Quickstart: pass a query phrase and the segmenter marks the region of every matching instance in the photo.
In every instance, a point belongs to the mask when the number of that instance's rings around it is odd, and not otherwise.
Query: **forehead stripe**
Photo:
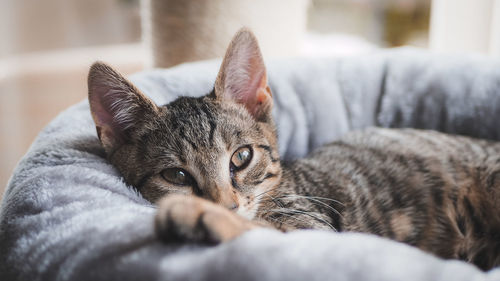
[[[212,119],[208,120],[210,127],[209,137],[209,141],[210,145],[213,145],[215,129],[216,129],[216,124]]]
[[[190,139],[185,135],[184,128],[182,127],[180,127],[179,130],[180,137],[184,140],[186,140],[191,146],[194,150],[198,150],[198,146]]]
[[[205,115],[209,124],[210,129],[209,136],[208,140],[209,140],[210,145],[213,145],[214,133],[215,133],[216,125],[213,115],[205,104],[203,104],[201,108],[201,109]]]

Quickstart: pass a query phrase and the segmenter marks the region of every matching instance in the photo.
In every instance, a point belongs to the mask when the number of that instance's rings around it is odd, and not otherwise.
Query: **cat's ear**
[[[158,107],[149,99],[145,96],[120,74],[104,63],[96,62],[91,66],[88,77],[88,86],[89,102],[92,116],[94,120],[99,138],[106,152],[110,153],[123,144],[131,141],[145,121],[155,116],[158,112]]]
[[[271,118],[272,98],[272,94],[267,82],[267,75],[263,59],[258,44],[257,40],[251,31],[243,28],[233,38],[227,50],[216,80],[214,90],[214,95],[219,99],[230,99],[244,105],[256,120],[261,121],[266,121]]]

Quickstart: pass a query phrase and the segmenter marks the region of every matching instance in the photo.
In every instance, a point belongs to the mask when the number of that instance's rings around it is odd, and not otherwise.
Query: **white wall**
[[[431,17],[430,40],[429,45],[430,49],[442,52],[474,52],[498,56],[500,53],[500,0],[432,0]]]

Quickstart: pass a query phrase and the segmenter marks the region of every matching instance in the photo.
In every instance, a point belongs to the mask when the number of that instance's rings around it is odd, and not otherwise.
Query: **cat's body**
[[[351,231],[371,233],[413,245],[442,257],[467,260],[485,269],[500,263],[500,143],[448,135],[436,132],[406,129],[402,130],[373,128],[351,133],[340,140],[317,149],[306,158],[283,165],[282,182],[267,200],[258,216],[279,226],[281,222],[301,228],[334,228],[339,231]],[[266,211],[267,207],[275,211]]]
[[[286,231],[307,228],[371,233],[413,245],[442,257],[467,260],[484,269],[499,265],[500,200],[500,144],[428,131],[373,129],[348,134],[340,140],[319,148],[306,158],[283,164],[279,159],[275,129],[271,114],[272,97],[262,59],[255,39],[250,32],[243,30],[236,35],[228,50],[212,92],[200,98],[182,97],[160,108],[143,95],[115,71],[103,64],[94,64],[89,75],[89,99],[98,134],[110,161],[122,174],[127,182],[137,188],[147,200],[160,204],[155,227],[160,238],[212,242],[223,242],[234,238],[252,228],[269,226]]]

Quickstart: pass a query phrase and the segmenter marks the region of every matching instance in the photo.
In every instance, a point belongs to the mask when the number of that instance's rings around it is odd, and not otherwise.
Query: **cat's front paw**
[[[257,225],[243,218],[223,207],[206,200],[197,197],[191,196],[172,195],[166,197],[159,202],[159,209],[155,219],[155,230],[160,239],[164,241],[188,241],[214,243],[224,242],[232,239],[257,226]]]

